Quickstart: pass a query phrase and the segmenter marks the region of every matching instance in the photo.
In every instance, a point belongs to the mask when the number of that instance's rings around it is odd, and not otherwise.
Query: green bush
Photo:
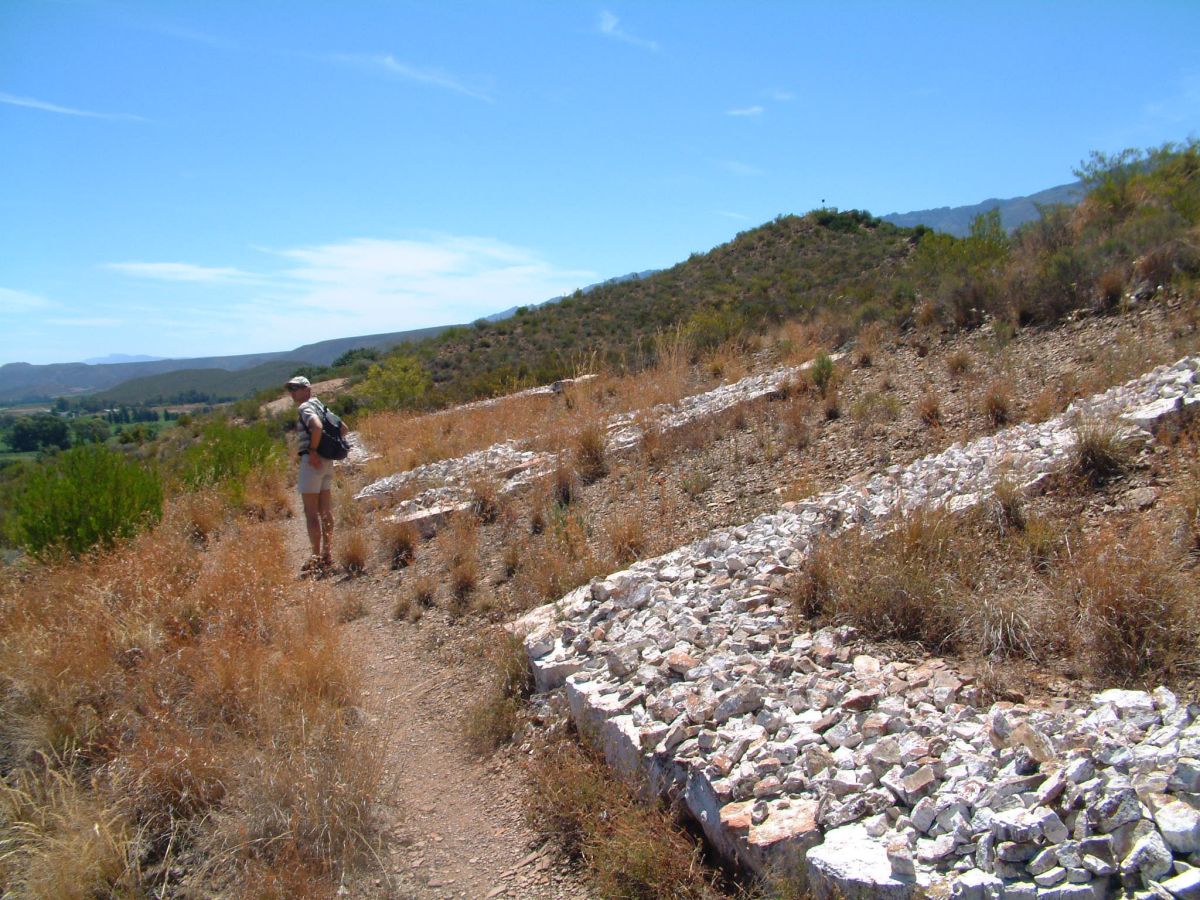
[[[215,421],[205,427],[197,443],[187,448],[182,455],[180,475],[184,485],[193,489],[211,486],[223,488],[228,491],[235,502],[240,501],[246,476],[256,469],[283,465],[284,457],[278,437],[266,423],[241,427]]]
[[[162,484],[157,472],[100,445],[88,444],[63,452],[30,469],[24,478],[15,485],[6,524],[10,540],[33,555],[41,557],[59,550],[78,555],[98,546],[107,547],[120,538],[129,537],[161,517],[163,498]]]

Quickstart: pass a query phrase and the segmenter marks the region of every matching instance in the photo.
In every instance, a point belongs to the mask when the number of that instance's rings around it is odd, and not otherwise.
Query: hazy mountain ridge
[[[885,220],[901,227],[914,227],[921,225],[960,237],[968,236],[971,221],[979,215],[999,208],[1002,226],[1010,231],[1027,222],[1040,218],[1040,207],[1059,204],[1076,206],[1083,198],[1087,189],[1079,182],[1056,186],[1027,196],[1006,199],[990,198],[974,205],[955,207],[945,207],[902,213],[892,213],[881,217]]]
[[[240,372],[268,364],[287,362],[293,368],[303,365],[328,365],[348,350],[363,347],[373,347],[386,350],[404,342],[420,340],[440,333],[450,326],[436,326],[414,330],[332,339],[305,345],[287,351],[184,359],[156,359],[151,361],[96,364],[78,362],[37,365],[19,362],[0,365],[0,402],[45,400],[52,397],[106,391],[133,379],[142,380],[144,386],[153,392],[158,387],[144,383],[145,378],[183,371],[217,370],[227,374]],[[251,385],[261,379],[242,379]],[[217,377],[222,384],[228,379]]]

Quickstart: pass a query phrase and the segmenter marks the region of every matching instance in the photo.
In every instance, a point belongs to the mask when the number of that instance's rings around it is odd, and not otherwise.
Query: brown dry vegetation
[[[257,886],[285,877],[312,896],[325,892],[341,868],[365,852],[372,832],[369,809],[376,778],[370,751],[360,745],[354,715],[358,675],[339,644],[333,600],[324,584],[299,583],[278,549],[284,542],[278,524],[241,520],[219,527],[209,498],[189,497],[171,506],[161,525],[114,551],[73,563],[7,568],[0,575],[0,671],[4,672],[0,725],[5,781],[0,790],[0,878],[16,895],[65,897],[117,893],[197,891],[257,895]]]

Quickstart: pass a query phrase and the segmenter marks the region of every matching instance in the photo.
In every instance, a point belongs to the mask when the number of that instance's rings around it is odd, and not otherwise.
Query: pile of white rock
[[[359,491],[355,499],[383,498],[406,489],[418,488],[416,495],[397,503],[391,518],[411,522],[431,531],[449,515],[472,508],[472,485],[485,478],[493,482],[500,496],[518,493],[553,472],[559,463],[558,454],[531,450],[531,443],[509,440],[463,456],[440,460],[376,480]],[[615,415],[606,424],[606,452],[618,455],[638,447],[644,435],[644,423],[651,422],[664,433],[713,417],[737,405],[776,394],[812,365],[811,361],[797,367],[782,367],[765,374],[754,375],[672,403],[657,405],[646,412]],[[557,382],[552,386],[525,391],[507,398],[561,392],[565,382]],[[499,401],[482,401],[468,406],[493,404]],[[585,376],[571,381],[577,383],[589,379]]]
[[[818,896],[910,897],[918,887],[965,897],[1103,897],[1118,889],[1151,896],[1200,897],[1200,709],[1180,703],[1170,692],[1104,691],[1086,707],[1037,710],[1002,704],[980,711],[976,688],[936,658],[916,666],[875,656],[847,628],[797,634],[785,599],[787,575],[796,570],[817,540],[851,526],[868,527],[915,505],[964,507],[982,501],[1002,478],[1026,489],[1066,465],[1081,417],[1123,417],[1129,428],[1150,428],[1200,401],[1200,358],[1188,358],[1081,403],[1047,423],[1017,427],[800,503],[593,582],[513,624],[523,635],[539,690],[565,685],[574,721],[618,770],[645,780],[655,791],[679,794],[717,849],[761,874],[799,873]]]

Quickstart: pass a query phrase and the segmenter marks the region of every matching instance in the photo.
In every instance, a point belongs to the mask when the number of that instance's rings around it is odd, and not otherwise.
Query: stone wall
[[[1170,692],[1105,691],[1083,706],[1051,711],[1001,704],[980,710],[975,688],[938,659],[914,666],[875,655],[846,627],[798,634],[789,619],[783,583],[820,538],[851,527],[876,527],[895,512],[922,506],[968,507],[985,499],[1001,478],[1027,489],[1066,466],[1081,418],[1120,417],[1128,429],[1145,431],[1200,402],[1200,358],[1192,357],[1074,405],[1063,415],[1044,423],[1018,426],[777,511],[593,582],[512,625],[524,638],[539,690],[565,687],[573,719],[616,769],[659,792],[679,795],[719,852],[766,876],[796,873],[820,897],[911,897],[918,888],[965,897],[1104,897],[1121,888],[1151,896],[1200,897],[1200,779],[1200,709],[1182,703]]]

